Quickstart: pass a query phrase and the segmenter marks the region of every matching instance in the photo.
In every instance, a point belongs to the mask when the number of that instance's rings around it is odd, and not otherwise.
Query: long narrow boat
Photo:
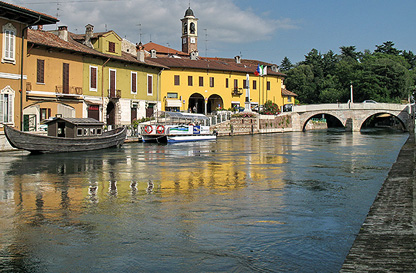
[[[78,129],[76,134],[80,133],[80,137],[60,136],[49,136],[19,131],[8,126],[4,125],[5,134],[9,142],[14,148],[23,149],[35,153],[47,153],[70,152],[88,151],[108,148],[122,145],[126,138],[127,128],[125,127],[115,129],[107,132],[103,132],[99,129],[92,128],[82,129],[83,128]]]

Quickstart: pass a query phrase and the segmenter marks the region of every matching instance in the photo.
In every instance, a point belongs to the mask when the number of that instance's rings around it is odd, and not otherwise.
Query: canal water
[[[109,149],[96,152],[47,155],[30,155],[23,151],[0,153],[0,272],[338,272],[371,205],[408,135],[400,133],[353,133],[321,131],[314,132],[225,137],[209,142],[161,145],[155,144],[129,143],[118,149]]]

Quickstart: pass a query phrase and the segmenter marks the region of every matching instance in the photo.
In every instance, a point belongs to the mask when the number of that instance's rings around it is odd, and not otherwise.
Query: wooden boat
[[[141,137],[144,143],[145,142],[169,143],[195,141],[214,140],[216,139],[216,134],[210,131],[210,126],[203,125],[208,122],[208,118],[204,115],[200,114],[173,112],[158,112],[154,118],[154,120],[150,122],[141,124]]]
[[[77,152],[103,149],[122,145],[126,139],[127,127],[118,128],[107,132],[102,131],[102,123],[90,118],[83,119],[63,118],[58,118],[51,121],[48,125],[48,135],[43,135],[19,131],[4,124],[4,129],[6,137],[10,143],[14,148],[23,149],[35,153]]]

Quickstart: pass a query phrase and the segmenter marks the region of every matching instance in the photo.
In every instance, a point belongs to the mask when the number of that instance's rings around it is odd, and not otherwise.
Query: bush
[[[269,100],[269,101],[266,102],[264,106],[264,110],[261,113],[261,114],[266,115],[275,115],[280,114],[280,111],[278,105]]]

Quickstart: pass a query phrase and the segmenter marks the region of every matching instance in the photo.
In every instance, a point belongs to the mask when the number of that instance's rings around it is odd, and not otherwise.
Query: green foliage
[[[288,75],[285,81],[287,89],[294,92],[298,95],[297,99],[303,103],[334,103],[339,102],[346,103],[350,98],[350,86],[353,85],[354,101],[358,102],[369,99],[375,100],[381,102],[399,102],[402,100],[406,100],[409,95],[416,91],[416,72],[414,69],[416,66],[416,56],[410,51],[404,51],[396,49],[393,42],[389,41],[377,46],[373,53],[366,49],[364,52],[357,52],[355,46],[341,46],[339,56],[330,50],[326,54],[321,54],[317,49],[313,49],[305,56],[305,60],[295,65],[289,70],[284,72]]]
[[[279,106],[275,103],[271,102],[273,101],[268,100],[264,105],[264,109],[261,113],[261,114],[268,115],[276,115],[280,113]]]

